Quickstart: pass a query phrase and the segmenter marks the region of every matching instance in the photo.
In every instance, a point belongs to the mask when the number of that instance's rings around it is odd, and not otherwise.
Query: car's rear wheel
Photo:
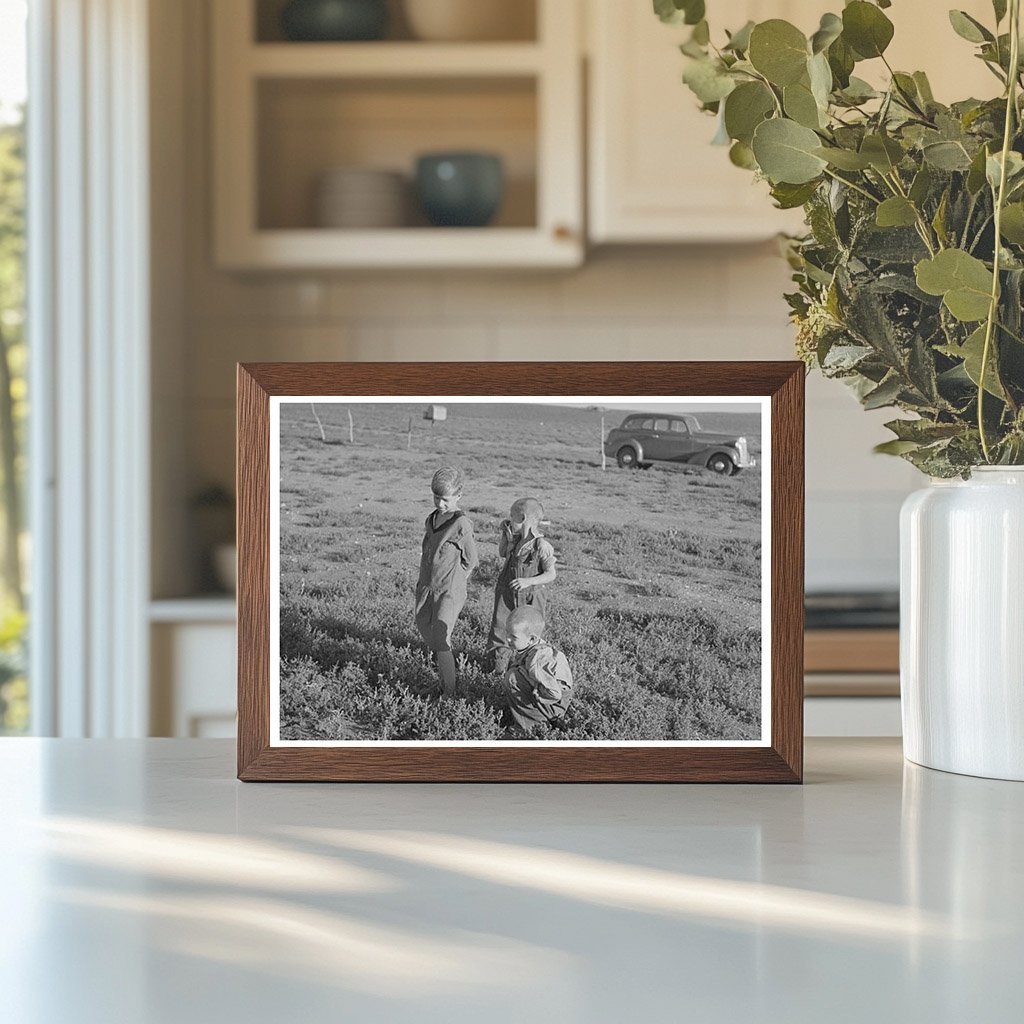
[[[617,462],[620,467],[626,469],[634,469],[638,467],[639,462],[636,450],[629,446],[625,446],[617,451]]]
[[[730,458],[723,454],[715,454],[709,460],[706,467],[721,475],[730,475],[736,470],[736,466]]]

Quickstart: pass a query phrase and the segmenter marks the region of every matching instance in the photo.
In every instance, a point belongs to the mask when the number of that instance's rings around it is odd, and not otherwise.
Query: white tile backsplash
[[[232,413],[235,362],[266,360],[537,360],[792,359],[793,336],[780,294],[787,286],[786,266],[770,250],[715,246],[684,251],[671,248],[600,254],[594,262],[570,273],[459,273],[453,272],[365,273],[317,278],[238,278],[216,272],[198,257],[188,276],[186,415],[187,445],[196,487],[211,480],[230,481],[233,470]],[[916,471],[901,461],[872,454],[872,446],[885,438],[886,410],[867,415],[841,384],[810,375],[807,387],[807,584],[814,589],[895,587],[897,580],[898,509],[905,495],[918,484]]]

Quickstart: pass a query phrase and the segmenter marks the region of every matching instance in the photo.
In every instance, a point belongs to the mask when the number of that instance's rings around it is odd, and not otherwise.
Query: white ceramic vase
[[[1024,467],[980,467],[969,480],[937,481],[907,498],[901,513],[901,607],[900,652],[904,753],[909,760],[924,766],[962,774],[1024,781]]]

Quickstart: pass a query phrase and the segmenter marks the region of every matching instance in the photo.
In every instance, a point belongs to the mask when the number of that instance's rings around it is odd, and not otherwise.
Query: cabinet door
[[[663,25],[654,14],[649,0],[588,0],[590,29],[589,78],[589,229],[592,242],[702,242],[767,238],[779,232],[798,230],[803,222],[798,212],[775,210],[764,183],[755,183],[750,173],[730,164],[727,148],[709,144],[716,131],[716,120],[700,112],[694,98],[680,80],[685,61],[677,48],[690,31],[687,27]],[[724,28],[736,29],[749,19],[789,17],[807,31],[826,6],[821,0],[733,0],[707,4],[714,37],[720,38]]]
[[[803,225],[799,211],[776,211],[767,195],[767,187],[729,162],[726,148],[709,145],[716,129],[715,120],[701,113],[681,78],[684,61],[677,48],[690,31],[684,26],[665,26],[656,19],[649,0],[587,0],[590,31],[589,231],[592,242],[691,242],[766,238],[780,231],[799,231]],[[973,47],[953,33],[945,7],[928,0],[903,0],[886,10],[897,31],[887,56],[895,68],[928,71],[936,97],[945,102],[972,96],[986,97],[998,94],[998,83],[973,55]],[[708,0],[708,14],[714,38],[720,39],[724,28],[736,29],[749,19],[786,18],[810,35],[824,10],[840,11],[843,3],[824,0]],[[963,0],[957,5],[988,25],[993,21],[990,0]],[[868,61],[858,66],[858,74],[879,85],[889,77],[881,61]]]

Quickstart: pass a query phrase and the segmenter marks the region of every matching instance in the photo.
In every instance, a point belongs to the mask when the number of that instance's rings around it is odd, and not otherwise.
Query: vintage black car
[[[606,455],[615,458],[619,466],[625,468],[649,468],[653,462],[689,463],[704,466],[722,475],[733,475],[756,464],[749,454],[747,439],[741,436],[703,431],[695,417],[689,414],[675,415],[631,414],[607,435],[604,448]]]

